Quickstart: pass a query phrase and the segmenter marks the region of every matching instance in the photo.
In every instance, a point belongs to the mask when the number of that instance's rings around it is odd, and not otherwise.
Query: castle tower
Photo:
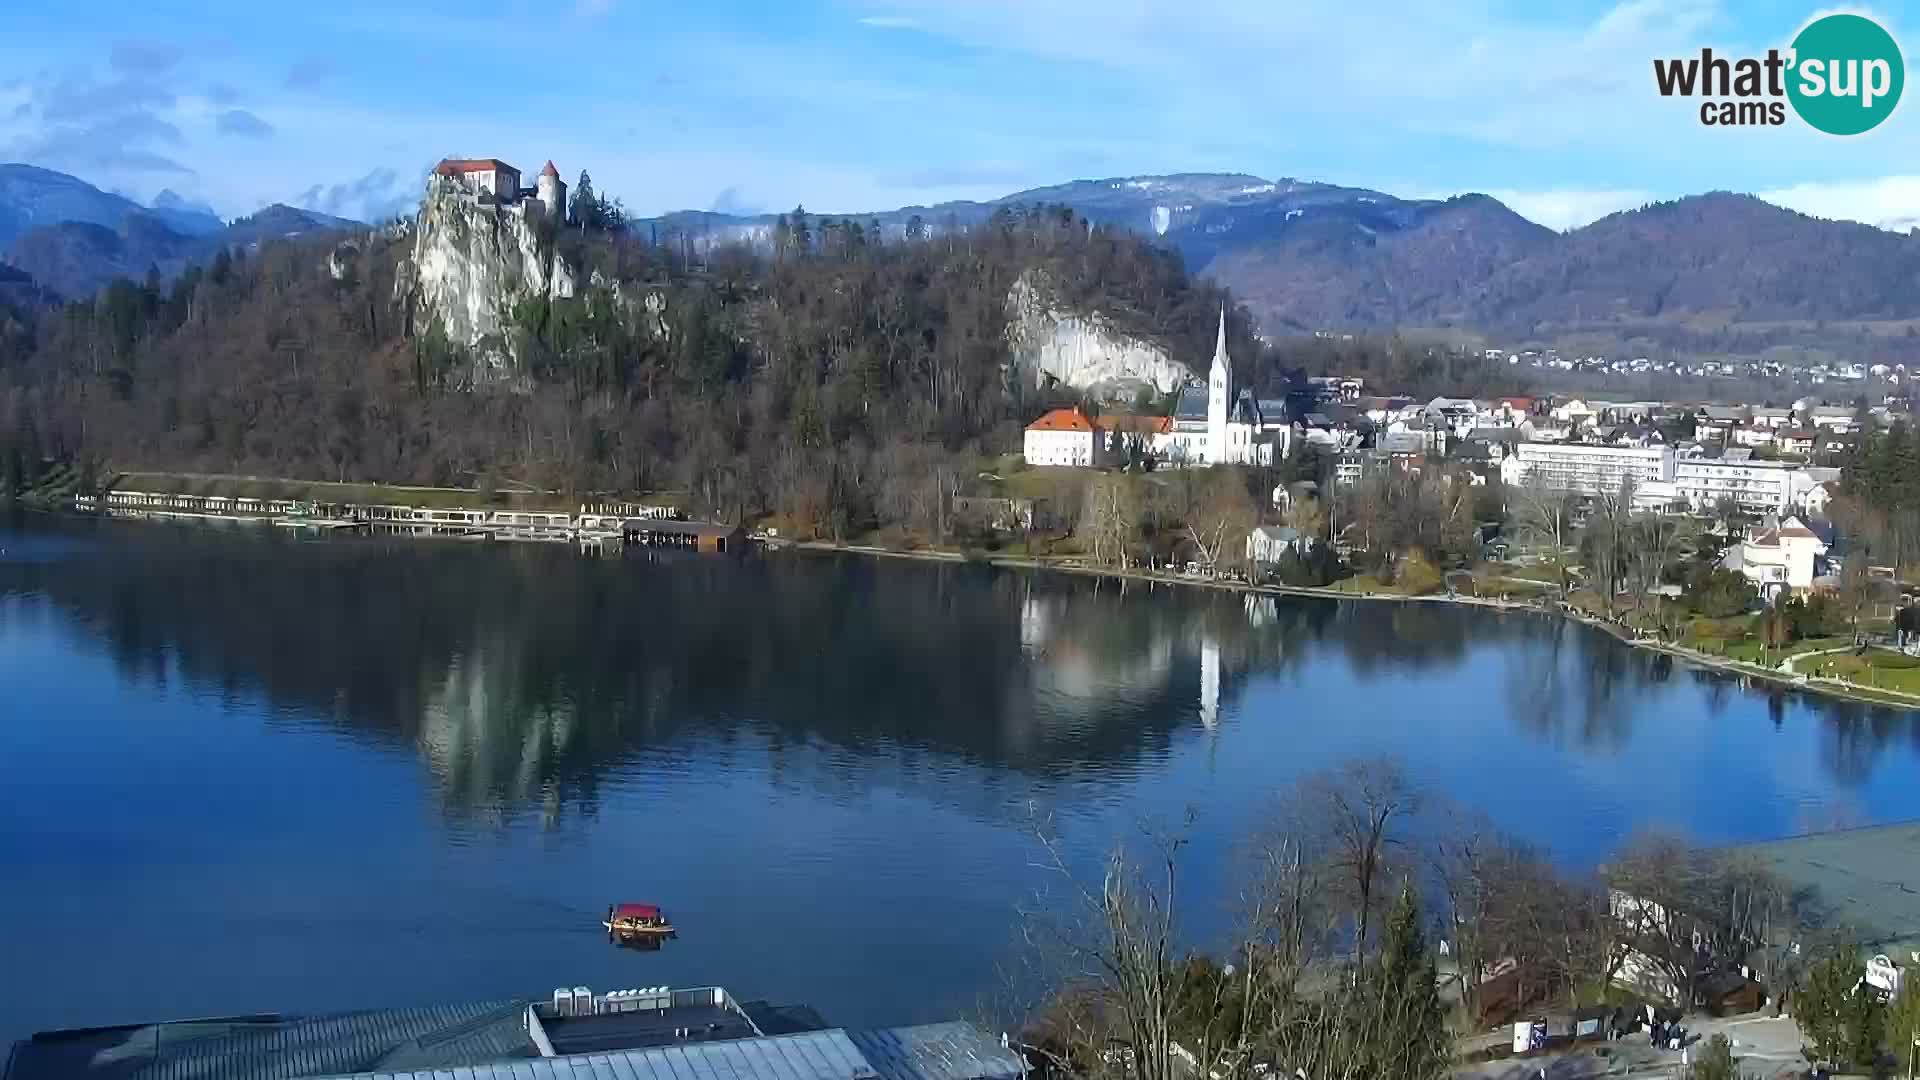
[[[1218,464],[1229,461],[1228,424],[1231,384],[1231,369],[1227,352],[1224,307],[1222,307],[1215,350],[1209,380],[1207,414],[1208,448],[1205,460],[1207,464]]]
[[[549,160],[539,175],[537,182],[537,197],[551,220],[564,224],[566,217],[566,192],[567,186],[560,176],[554,164]]]

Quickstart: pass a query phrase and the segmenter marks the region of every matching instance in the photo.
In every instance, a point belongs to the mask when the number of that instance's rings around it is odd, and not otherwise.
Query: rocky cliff
[[[1035,382],[1062,384],[1114,399],[1132,399],[1142,388],[1150,386],[1158,393],[1169,393],[1194,376],[1188,368],[1173,360],[1167,348],[1152,341],[1120,332],[1097,312],[1081,313],[1062,309],[1042,277],[1031,272],[1020,277],[1009,291],[1007,333],[1014,376]]]
[[[395,302],[410,306],[418,333],[437,326],[451,344],[469,351],[474,361],[473,382],[512,378],[517,372],[513,318],[516,305],[527,299],[572,297],[575,289],[574,272],[554,251],[551,234],[542,229],[537,203],[525,210],[481,204],[446,178],[431,177],[416,220],[413,250],[396,277]]]

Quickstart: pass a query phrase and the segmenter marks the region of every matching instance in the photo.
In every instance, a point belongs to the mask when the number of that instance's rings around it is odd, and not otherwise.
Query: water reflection
[[[0,594],[50,604],[108,654],[128,682],[205,694],[263,696],[285,723],[321,723],[359,738],[417,747],[449,812],[591,812],[606,774],[638,759],[723,758],[742,740],[896,759],[902,784],[962,762],[1018,772],[1044,784],[1134,774],[1188,732],[1218,732],[1252,683],[1363,719],[1369,693],[1444,675],[1444,696],[1429,703],[1437,720],[1461,723],[1495,717],[1506,730],[1589,755],[1620,755],[1678,697],[1712,715],[1749,693],[1700,671],[1675,681],[1673,658],[1624,648],[1602,635],[1549,617],[1426,604],[1342,603],[993,570],[985,567],[787,554],[724,561],[662,554],[594,560],[549,547],[492,547],[358,539],[301,542],[145,524],[69,523],[27,526],[37,558],[0,561]],[[1919,740],[1907,714],[1837,702],[1795,700],[1822,720],[1819,763],[1832,782],[1862,785],[1900,734]],[[1785,694],[1764,694],[1774,728],[1784,723]]]

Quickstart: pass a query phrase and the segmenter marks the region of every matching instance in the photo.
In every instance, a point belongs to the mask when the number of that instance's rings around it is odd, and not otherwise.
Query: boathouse
[[[663,547],[677,547],[712,553],[730,553],[744,549],[746,537],[744,528],[713,523],[662,519],[628,518],[622,524],[622,535],[626,543]]]

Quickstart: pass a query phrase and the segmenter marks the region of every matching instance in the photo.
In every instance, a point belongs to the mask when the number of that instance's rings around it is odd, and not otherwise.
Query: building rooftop
[[[1920,821],[1844,830],[1736,846],[1727,850],[1751,856],[1797,890],[1810,890],[1816,903],[1827,910],[1831,921],[1859,933],[1862,945],[1875,951],[1885,951],[1898,963],[1912,962],[1911,952],[1920,946]]]
[[[517,169],[498,159],[456,159],[448,158],[440,161],[433,170],[436,174],[447,176],[459,175],[471,172],[492,171],[506,171],[518,173]]]
[[[1056,408],[1042,415],[1027,427],[1027,431],[1066,431],[1091,432],[1094,428],[1089,418],[1077,408]]]

